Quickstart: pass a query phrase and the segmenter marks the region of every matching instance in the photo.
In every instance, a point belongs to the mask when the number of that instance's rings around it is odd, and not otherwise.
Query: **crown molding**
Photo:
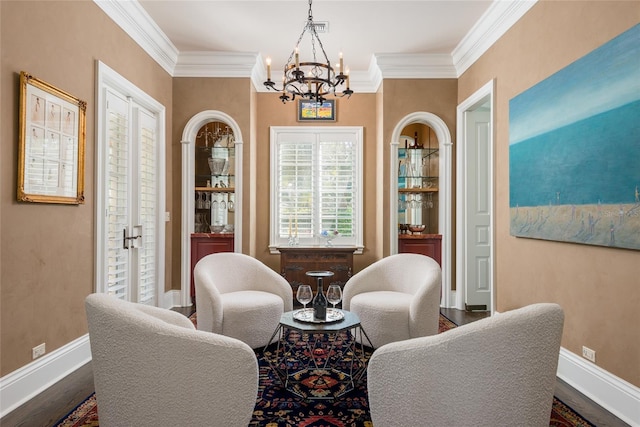
[[[369,66],[368,71],[368,81],[372,89],[371,92],[377,92],[383,81],[383,77],[380,68],[377,64],[377,61],[375,55],[372,55]]]
[[[458,78],[476,61],[501,37],[538,1],[536,0],[514,0],[506,1],[494,0],[490,7],[481,17],[456,47],[451,54]]]
[[[175,66],[173,76],[176,77],[251,77],[253,71],[257,64],[258,54],[254,53],[228,52],[218,52],[188,51],[179,53],[177,63]]]
[[[173,76],[174,69],[178,59],[178,50],[169,39],[137,1],[101,0],[94,0],[94,2],[146,52],[169,74]]]
[[[377,91],[384,78],[411,79],[458,78],[537,2],[537,0],[494,0],[489,8],[450,54],[395,54],[381,53],[373,55],[368,70],[364,72],[352,72],[350,76],[350,86],[355,92],[368,93]],[[263,84],[266,79],[266,71],[260,54],[252,53],[206,52],[179,52],[167,37],[136,0],[131,1],[109,0],[93,0],[100,8],[173,77],[249,77],[257,91],[262,92],[268,91]]]
[[[375,60],[383,78],[394,78],[398,79],[415,78],[421,78],[425,79],[434,78],[456,78],[457,74],[450,54],[395,54],[384,53],[380,54],[375,54]]]

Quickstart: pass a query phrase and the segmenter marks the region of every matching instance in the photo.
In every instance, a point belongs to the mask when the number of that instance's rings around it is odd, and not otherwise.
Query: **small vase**
[[[333,237],[325,237],[326,242],[325,246],[328,247],[332,247],[332,243]]]

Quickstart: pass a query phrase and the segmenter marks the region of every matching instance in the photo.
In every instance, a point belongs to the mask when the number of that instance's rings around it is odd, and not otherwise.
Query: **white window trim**
[[[271,254],[280,254],[278,247],[284,246],[277,242],[276,233],[278,226],[277,216],[278,212],[275,200],[277,185],[275,175],[278,163],[277,156],[277,145],[280,135],[291,134],[314,134],[349,133],[353,134],[356,147],[356,172],[357,186],[358,190],[355,195],[357,203],[355,233],[356,231],[355,254],[362,254],[364,248],[363,239],[363,214],[364,210],[363,203],[364,182],[363,181],[363,127],[351,126],[353,127],[328,127],[272,126],[270,129],[270,168],[271,172],[270,187],[270,214],[269,237],[269,249]],[[334,246],[340,247],[339,243]],[[315,247],[306,245],[304,247]]]

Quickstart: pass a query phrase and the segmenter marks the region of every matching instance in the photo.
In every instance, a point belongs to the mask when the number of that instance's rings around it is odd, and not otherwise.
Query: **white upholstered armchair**
[[[293,309],[293,298],[291,286],[283,277],[255,258],[239,253],[224,252],[208,255],[199,260],[194,269],[194,277],[197,306],[197,329],[217,333],[239,339],[255,349],[266,345],[278,325],[282,314]]]
[[[369,399],[372,419],[374,426],[397,427],[422,425],[443,426],[549,426],[564,317],[561,306],[545,303],[532,305],[500,314],[458,327],[437,335],[388,344],[376,350],[369,361],[367,377]]]
[[[403,253],[389,256],[374,263],[352,276],[344,286],[343,297],[343,309],[354,312],[359,316],[362,326],[375,348],[394,341],[436,334],[438,330],[441,283],[441,269],[438,263],[431,258],[423,255]]]
[[[258,365],[254,351],[241,341],[220,335],[198,331],[186,316],[170,310],[122,301],[106,294],[91,294],[85,300],[92,357],[92,363],[100,426],[157,426],[202,425],[247,426],[251,419],[257,398],[258,378]]]

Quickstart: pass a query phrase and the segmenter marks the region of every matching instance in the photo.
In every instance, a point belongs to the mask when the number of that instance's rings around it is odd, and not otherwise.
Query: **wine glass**
[[[298,301],[304,306],[304,310],[306,310],[306,305],[313,300],[313,293],[310,285],[300,285],[297,290],[296,296]]]
[[[340,286],[336,284],[332,284],[328,287],[326,297],[327,297],[327,301],[333,305],[333,309],[335,313],[335,305],[338,303],[342,300],[342,291]]]
[[[196,208],[199,209],[203,209],[204,207],[203,193],[199,191],[197,191],[196,194]]]

